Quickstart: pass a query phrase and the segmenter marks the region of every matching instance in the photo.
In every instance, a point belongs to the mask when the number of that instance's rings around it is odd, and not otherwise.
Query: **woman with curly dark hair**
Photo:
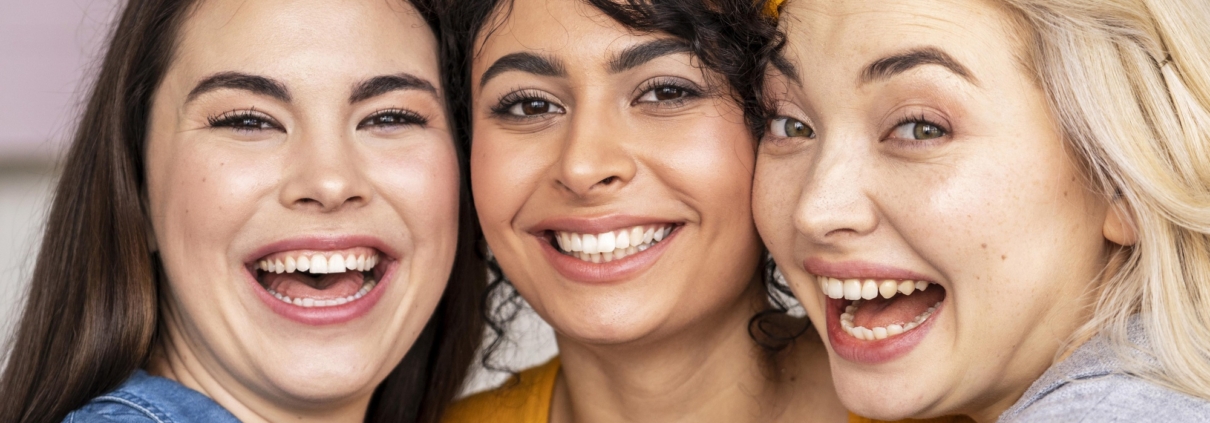
[[[763,4],[746,0],[629,2],[567,0],[459,1],[451,13],[456,49],[466,55],[451,73],[461,78],[464,119],[473,128],[471,154],[472,189],[488,245],[501,270],[488,315],[497,318],[501,298],[508,309],[511,288],[555,329],[560,356],[546,364],[526,370],[500,388],[455,403],[446,422],[679,421],[841,421],[847,416],[832,390],[825,350],[813,330],[779,312],[780,305],[770,301],[763,249],[752,220],[749,198],[757,141],[764,115],[759,96],[765,61],[779,44],[774,22],[761,12]]]
[[[458,390],[483,333],[476,306],[487,272],[471,248],[475,227],[461,171],[465,161],[446,107],[437,12],[425,1],[190,1],[130,0],[121,14],[62,171],[25,307],[0,384],[0,422],[212,422],[311,421],[434,422]]]

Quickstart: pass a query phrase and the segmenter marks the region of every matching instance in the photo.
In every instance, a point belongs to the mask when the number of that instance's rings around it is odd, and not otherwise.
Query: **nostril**
[[[600,184],[605,185],[609,185],[613,183],[615,181],[619,179],[617,176],[610,176],[600,181]]]

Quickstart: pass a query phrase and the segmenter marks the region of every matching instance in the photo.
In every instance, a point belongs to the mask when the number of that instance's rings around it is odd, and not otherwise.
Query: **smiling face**
[[[1043,92],[1027,73],[1009,13],[991,2],[913,1],[791,1],[781,16],[788,35],[787,56],[797,70],[776,78],[771,93],[779,99],[778,112],[760,146],[753,207],[759,230],[799,299],[828,342],[835,384],[844,404],[858,414],[884,419],[964,413],[986,422],[1008,407],[1051,363],[1061,343],[1086,319],[1099,272],[1105,263],[1107,243],[1102,233],[1108,205],[1092,192],[1057,131]]]
[[[454,258],[458,209],[458,166],[441,99],[435,39],[423,19],[404,2],[246,2],[206,1],[184,21],[176,56],[154,98],[149,127],[146,173],[153,232],[167,277],[166,373],[209,395],[241,418],[285,418],[276,412],[366,405],[370,394],[403,357],[430,316],[443,291]]]
[[[473,192],[487,241],[512,283],[533,308],[562,335],[589,343],[615,343],[671,336],[692,323],[709,324],[730,309],[751,312],[741,294],[751,288],[761,248],[751,218],[749,202],[755,145],[738,107],[715,87],[681,41],[655,34],[635,35],[579,0],[519,0],[494,32],[490,20],[472,69],[474,137],[471,158]]]

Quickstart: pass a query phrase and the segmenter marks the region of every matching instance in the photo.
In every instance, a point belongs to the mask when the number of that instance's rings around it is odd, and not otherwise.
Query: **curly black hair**
[[[774,18],[763,13],[767,0],[583,0],[620,24],[635,32],[667,34],[688,42],[691,51],[704,67],[721,76],[729,89],[729,95],[742,109],[749,132],[759,140],[772,109],[763,96],[766,68],[777,59],[785,41]],[[453,0],[450,11],[446,16],[446,48],[460,55],[447,63],[451,89],[461,91],[452,95],[455,125],[463,129],[464,143],[469,148],[472,129],[471,114],[471,64],[476,53],[476,40],[488,37],[495,28],[485,28],[495,12],[510,14],[513,0]],[[482,355],[482,366],[490,370],[513,372],[493,363],[493,355],[507,339],[505,335],[508,324],[527,306],[491,255],[484,241],[480,239],[479,250],[490,270],[488,287],[480,304],[491,338]],[[793,297],[787,287],[777,279],[774,261],[766,255],[761,272],[768,297],[767,308],[753,316],[748,325],[749,333],[756,343],[772,354],[785,348],[810,328],[809,324],[786,325],[784,317],[790,306],[785,299]]]

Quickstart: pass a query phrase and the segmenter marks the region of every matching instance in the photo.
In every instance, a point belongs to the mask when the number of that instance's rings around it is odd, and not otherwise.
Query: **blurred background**
[[[24,300],[60,159],[73,131],[76,117],[99,61],[101,50],[121,2],[116,0],[39,0],[0,2],[0,333],[7,341]],[[510,328],[511,340],[498,354],[498,362],[516,370],[544,362],[556,353],[552,329],[526,308]],[[475,392],[499,383],[508,375],[477,368],[466,392]]]

